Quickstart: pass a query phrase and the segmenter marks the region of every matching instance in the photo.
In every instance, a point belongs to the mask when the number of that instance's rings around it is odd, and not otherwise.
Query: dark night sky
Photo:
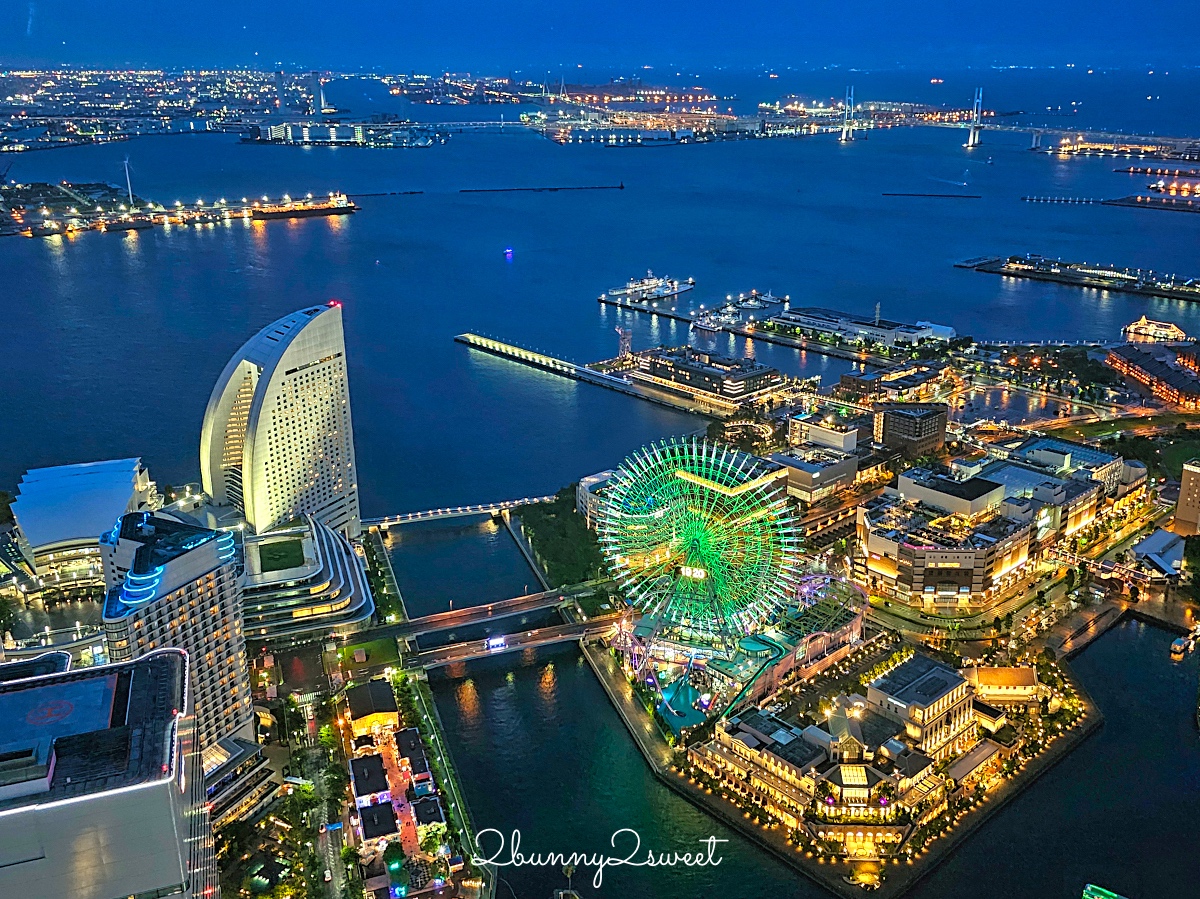
[[[159,0],[0,0],[0,64],[190,65],[265,66],[280,63],[341,69],[433,70],[470,68],[498,72],[529,66],[628,66],[645,64],[767,66],[930,64],[1083,64],[1200,63],[1194,43],[1195,0],[995,0],[825,0],[821,2],[748,0],[427,0],[201,0],[184,3]]]

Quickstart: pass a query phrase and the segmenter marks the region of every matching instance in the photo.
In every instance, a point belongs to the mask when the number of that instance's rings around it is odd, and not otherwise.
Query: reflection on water
[[[17,617],[11,630],[14,638],[19,640],[48,629],[55,630],[74,627],[78,624],[89,625],[100,625],[102,618],[102,611],[100,603],[95,601],[73,601],[56,603],[47,607],[40,601],[33,601],[18,609]]]
[[[409,615],[415,617],[502,600],[539,591],[540,584],[505,526],[489,516],[419,523],[392,528],[385,542]]]
[[[653,778],[585,661],[573,647],[470,662],[468,682],[435,675],[430,680],[477,826],[522,831],[522,851],[603,851],[614,829],[632,826],[649,846],[684,850],[709,834],[731,841],[721,848],[722,864],[716,868],[613,870],[599,894],[590,888],[590,871],[573,881],[582,896],[653,896],[657,899],[690,899],[695,896],[774,896],[816,899],[829,894],[767,856],[671,792]],[[999,813],[912,893],[918,899],[1012,899],[1077,899],[1085,882],[1098,882],[1131,898],[1191,895],[1178,887],[1191,881],[1191,866],[1178,825],[1200,806],[1200,745],[1192,722],[1197,682],[1197,654],[1177,665],[1167,658],[1171,635],[1132,622],[1105,636],[1072,663],[1107,718],[1104,728]],[[518,897],[542,897],[566,886],[556,869],[520,868],[503,872]]]

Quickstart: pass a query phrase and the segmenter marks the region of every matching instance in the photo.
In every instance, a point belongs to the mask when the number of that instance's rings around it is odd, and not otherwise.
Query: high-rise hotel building
[[[293,522],[307,514],[351,538],[359,536],[361,528],[341,305],[337,301],[296,311],[267,326],[244,345],[224,369],[210,397],[202,428],[200,459],[204,491],[219,505],[231,505],[241,511],[251,529],[260,534]]]
[[[213,531],[158,513],[137,512],[126,514],[100,540],[107,588],[103,616],[110,658],[114,661],[133,659],[163,647],[178,647],[190,655],[199,745],[206,750],[224,737],[253,738],[250,684],[243,636],[242,585],[233,533]]]
[[[220,894],[189,693],[189,657],[178,649],[163,649],[128,662],[20,677],[0,676],[0,896],[16,899],[108,899],[176,897],[180,899],[219,899]]]

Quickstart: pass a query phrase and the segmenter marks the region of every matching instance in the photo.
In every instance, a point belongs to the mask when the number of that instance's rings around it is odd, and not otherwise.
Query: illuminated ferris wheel
[[[644,447],[626,459],[610,482],[598,519],[599,540],[610,569],[632,607],[650,619],[657,635],[681,643],[730,651],[740,639],[760,628],[796,594],[801,543],[798,519],[786,492],[786,474],[755,457],[705,440],[669,440]]]

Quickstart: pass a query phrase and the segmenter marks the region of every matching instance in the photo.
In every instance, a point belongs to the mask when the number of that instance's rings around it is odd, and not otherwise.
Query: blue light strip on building
[[[235,536],[232,532],[226,531],[219,534],[217,544],[217,549],[219,558],[222,563],[228,562],[234,558],[236,554]]]
[[[133,606],[143,605],[153,600],[161,583],[164,570],[164,566],[156,566],[150,573],[140,575],[131,573],[127,575],[121,590],[121,599],[126,605]]]

